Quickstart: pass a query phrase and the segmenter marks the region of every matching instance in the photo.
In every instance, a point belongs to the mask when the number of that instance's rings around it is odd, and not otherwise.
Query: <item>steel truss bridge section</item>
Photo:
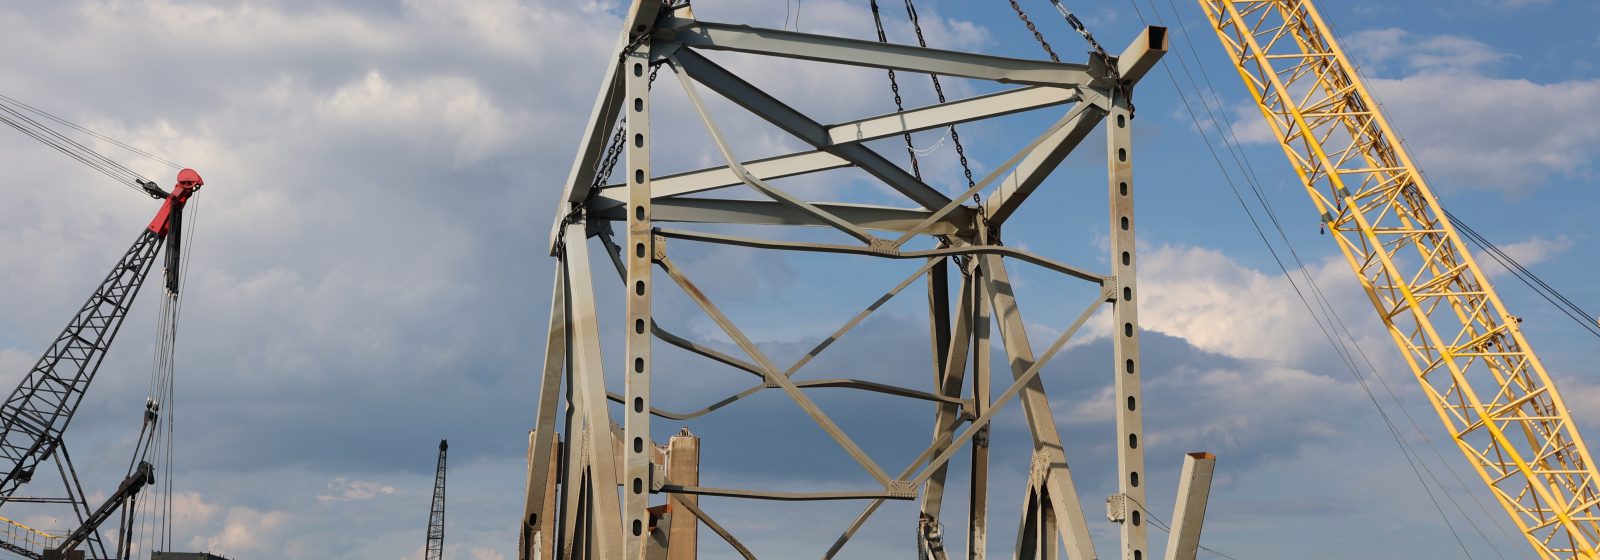
[[[1134,224],[1133,147],[1128,93],[1167,50],[1165,28],[1146,28],[1119,57],[1092,54],[1084,64],[1025,60],[697,20],[688,5],[667,7],[657,0],[633,1],[562,194],[549,246],[558,263],[536,425],[530,438],[527,507],[523,517],[521,558],[685,558],[657,529],[659,511],[692,516],[748,559],[755,555],[693,498],[703,496],[772,500],[855,500],[864,503],[859,517],[840,527],[826,557],[835,557],[885,500],[918,500],[918,553],[929,558],[983,558],[987,541],[988,424],[1009,405],[1019,402],[1032,438],[1031,472],[1016,547],[1018,558],[1054,558],[1059,543],[1073,559],[1096,559],[1087,516],[1067,461],[1040,372],[1094,314],[1109,304],[1115,356],[1105,371],[1115,378],[1118,492],[1109,499],[1111,520],[1120,526],[1121,558],[1147,558],[1142,409]],[[775,363],[693,280],[701,271],[672,259],[671,244],[725,244],[772,251],[847,254],[907,262],[908,276],[792,365]],[[784,393],[875,482],[860,490],[799,492],[717,486],[714,480],[681,480],[663,466],[650,430],[652,418],[697,419],[761,390]],[[1012,86],[995,93],[830,125],[817,121],[708,58],[712,50],[767,57],[774,64],[825,63],[992,81]],[[1005,224],[1049,176],[1103,121],[1105,126],[1111,271],[1101,272],[1056,261],[998,241]],[[896,294],[920,280],[928,286],[934,384],[925,390],[852,379],[800,379],[804,366]],[[962,194],[947,197],[866,144],[871,140],[1024,112],[1057,112],[1028,144]],[[932,441],[911,464],[890,472],[807,395],[815,387],[847,388],[927,401],[933,409]],[[652,347],[660,342],[753,375],[754,387],[700,411],[661,411],[651,403]],[[662,176],[652,173],[651,77],[660,72],[658,87],[680,88],[724,161],[710,168]],[[1029,344],[1007,263],[1023,261],[1094,287],[1080,314],[1042,352]],[[804,199],[777,187],[772,180],[845,167],[857,168],[905,199],[906,208]],[[704,100],[712,93],[800,140],[807,150],[753,161],[742,160]],[[740,351],[733,356],[669,331],[656,324],[652,303],[659,281],[681,291]],[[832,228],[849,241],[829,244],[706,233],[674,224],[751,224]],[[610,269],[623,279],[624,331],[602,337],[594,278]],[[954,523],[942,509],[950,460],[967,448],[971,459],[966,523]],[[624,359],[610,368],[623,379],[623,395],[607,391],[601,339],[622,343]],[[990,378],[990,341],[998,334],[1010,377]],[[1184,487],[1203,505],[1210,462]],[[964,531],[966,551],[944,549],[943,526]],[[712,197],[719,189],[755,192],[757,199]],[[1200,511],[1187,513],[1197,538]],[[607,409],[610,402],[620,402],[620,420]],[[613,164],[621,181],[606,185]]]
[[[1199,0],[1213,28],[1310,195],[1322,219],[1457,446],[1541,558],[1595,558],[1600,534],[1600,473],[1554,383],[1484,274],[1314,5],[1307,0]]]

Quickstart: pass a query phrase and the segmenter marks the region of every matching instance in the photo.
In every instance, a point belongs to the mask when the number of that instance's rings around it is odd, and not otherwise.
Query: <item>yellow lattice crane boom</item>
[[[1518,326],[1519,319],[1509,314],[1315,7],[1306,0],[1199,0],[1212,26],[1301,179],[1321,216],[1453,439],[1540,557],[1594,559],[1600,538],[1600,476],[1560,394]]]

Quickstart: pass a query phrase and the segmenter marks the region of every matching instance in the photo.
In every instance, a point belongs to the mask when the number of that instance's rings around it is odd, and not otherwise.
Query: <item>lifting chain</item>
[[[948,130],[969,188],[975,186],[972,170],[956,126],[950,125]],[[913,0],[904,0],[904,6],[920,47],[927,48],[927,44]],[[997,233],[990,225],[980,196],[974,192],[973,199],[977,205],[981,226],[989,232],[991,239],[998,243]],[[876,0],[869,0],[874,19],[879,42],[885,44],[888,40],[882,22],[880,10]],[[922,180],[919,163],[910,133],[906,131],[903,135],[911,161],[913,172],[918,180]],[[903,100],[893,69],[888,71],[892,91],[898,112],[904,112]],[[931,79],[938,102],[942,104],[947,101],[938,74],[932,74]],[[1046,43],[1045,50],[1055,59],[1054,54]],[[1035,35],[1043,43],[1043,38],[1035,30]],[[962,263],[962,259],[955,259],[959,267]]]
[[[1011,7],[1044,50],[1052,61],[1060,63],[1059,58],[1046,40],[1026,14],[1016,0],[1009,0]]]
[[[1121,95],[1128,105],[1129,119],[1133,119],[1135,114],[1135,108],[1131,98],[1131,91],[1123,81],[1108,53],[1087,29],[1081,20],[1075,15],[1059,0],[1050,0],[1053,5],[1063,16],[1070,27],[1081,35],[1091,47],[1107,64],[1107,69],[1110,73],[1113,80],[1113,95]]]
[[[920,181],[922,177],[920,173],[920,167],[910,132],[902,132],[914,176]],[[883,25],[879,8],[876,0],[869,0],[870,6],[875,22],[877,36],[880,43],[889,43]],[[903,100],[894,70],[888,68],[887,72],[897,112],[904,112]]]
[[[952,124],[949,128],[949,133],[956,151],[966,180],[969,188],[973,187],[975,184],[970,166],[956,126]],[[913,0],[904,0],[908,18],[912,24],[920,47],[927,48],[927,44],[920,23],[920,19],[916,10]],[[931,74],[933,87],[940,105],[946,102],[946,97],[942,89],[942,85],[937,74]],[[881,34],[881,22],[879,28]]]
[[[605,153],[597,163],[590,185],[590,198],[607,183],[620,159],[625,147],[626,127],[626,115],[618,117],[618,122]],[[583,210],[589,204],[587,200],[582,204],[577,205],[561,218],[556,240],[554,254],[559,258],[564,258],[566,226],[582,220]],[[619,55],[619,60],[625,58],[629,52],[641,44],[648,35],[641,35],[626,46]],[[649,83],[652,87],[661,67],[658,63],[650,69]],[[663,6],[669,8],[676,7],[671,0],[663,0]],[[689,5],[689,0],[684,0],[678,7]]]

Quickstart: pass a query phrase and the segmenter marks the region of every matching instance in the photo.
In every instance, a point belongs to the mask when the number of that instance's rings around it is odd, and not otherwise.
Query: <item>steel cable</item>
[[[1398,430],[1376,399],[1366,381],[1359,373],[1354,360],[1354,355],[1359,355],[1373,377],[1377,379],[1417,432],[1422,437],[1451,475],[1464,487],[1465,483],[1410,413],[1366,354],[1355,341],[1354,336],[1311,275],[1287,236],[1265,196],[1253,167],[1236,139],[1230,140],[1229,132],[1233,126],[1218,101],[1221,118],[1211,111],[1210,103],[1215,96],[1215,90],[1192,42],[1185,32],[1184,36],[1190,52],[1206,81],[1211,97],[1204,95],[1180,52],[1176,52],[1180,65],[1206,111],[1211,123],[1232,155],[1236,165],[1258,201],[1266,211],[1271,222],[1296,263],[1298,271],[1307,283],[1325,318],[1318,315],[1266,236],[1255,216],[1238,192],[1237,186],[1223,164],[1186,96],[1179,95],[1194,124],[1201,133],[1215,162],[1232,189],[1236,199],[1249,218],[1252,225],[1309,313],[1323,331],[1336,352],[1372,402],[1402,450],[1416,475],[1421,479],[1424,473],[1445,496],[1479,536],[1495,551],[1496,555],[1503,557],[1498,548],[1466,513],[1420,456],[1400,434]],[[1489,513],[1475,494],[1468,493],[1471,498],[1505,536],[1511,538],[1500,523],[1500,518]],[[1464,544],[1433,496],[1433,490],[1424,484],[1424,489],[1434,501],[1435,506],[1465,552]],[[1163,65],[1175,88],[1181,91],[1175,76],[1168,65]],[[1161,20],[1160,12],[1151,0],[1147,0],[1157,21]],[[1136,2],[1129,0],[1143,22],[1144,17]],[[1181,19],[1181,14],[1170,0],[1169,4],[1175,16]],[[1227,124],[1226,130],[1219,122]],[[1350,340],[1350,346],[1345,343],[1346,339]],[[1356,349],[1352,353],[1351,344]]]

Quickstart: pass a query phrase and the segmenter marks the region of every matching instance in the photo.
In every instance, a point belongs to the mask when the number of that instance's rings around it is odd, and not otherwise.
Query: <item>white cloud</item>
[[[320,502],[353,501],[370,501],[380,496],[386,496],[396,494],[396,489],[392,486],[372,481],[356,480],[350,480],[344,477],[338,477],[328,483],[327,488],[330,493],[317,495],[316,500]]]
[[[501,109],[471,80],[454,77],[432,77],[408,84],[396,84],[375,70],[369,72],[358,82],[342,86],[323,101],[320,107],[325,122],[346,131],[367,129],[369,134],[405,136],[424,140],[426,145],[444,145],[450,148],[457,166],[476,164],[490,157],[507,155],[519,130],[527,130],[531,124],[525,115],[512,115]]]
[[[478,547],[469,548],[469,555],[472,560],[505,560],[506,556],[498,551],[491,549]]]
[[[1589,174],[1600,151],[1600,121],[1572,117],[1600,112],[1600,80],[1588,79],[1541,83],[1518,77],[1496,77],[1494,70],[1514,56],[1471,38],[1449,35],[1418,37],[1397,29],[1380,29],[1355,32],[1341,41],[1364,67],[1367,84],[1383,105],[1384,111],[1416,161],[1425,171],[1437,190],[1468,189],[1525,194],[1553,177],[1581,177]],[[1233,130],[1242,142],[1276,143],[1255,105],[1245,104],[1233,108],[1239,117]]]
[[[201,550],[207,550],[231,557],[250,557],[274,554],[279,549],[293,516],[284,511],[261,511],[247,507],[234,507],[228,509],[221,527],[211,534],[196,537],[195,542]]]
[[[1262,359],[1280,363],[1298,363],[1321,354],[1327,343],[1287,280],[1280,275],[1264,273],[1243,265],[1215,249],[1168,245],[1141,252],[1140,270],[1142,290],[1140,303],[1142,327],[1181,338],[1202,349],[1236,357]],[[1366,303],[1352,279],[1347,264],[1332,260],[1312,264],[1310,273],[1332,301]],[[1366,308],[1349,307],[1341,310],[1346,318],[1371,315]]]
[[[1498,51],[1489,45],[1471,38],[1453,35],[1439,35],[1417,38],[1402,29],[1386,28],[1360,31],[1341,38],[1341,44],[1347,46],[1350,56],[1368,72],[1382,72],[1397,63],[1402,69],[1415,73],[1453,73],[1484,70],[1513,57],[1509,54]]]

